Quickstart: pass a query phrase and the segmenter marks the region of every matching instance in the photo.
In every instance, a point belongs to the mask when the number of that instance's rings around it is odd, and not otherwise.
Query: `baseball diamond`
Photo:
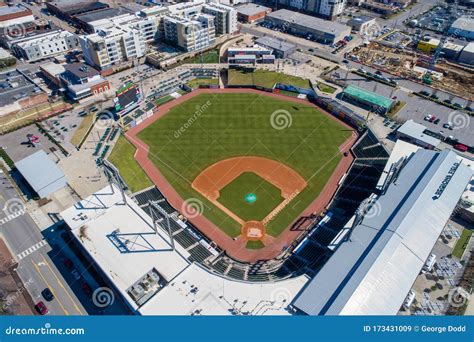
[[[200,89],[162,106],[156,115],[128,131],[126,136],[137,148],[135,158],[172,205],[182,213],[190,212],[185,208],[187,201],[203,203],[198,214],[186,218],[232,256],[241,260],[255,260],[273,257],[302,232],[290,229],[299,217],[321,213],[334,193],[337,183],[352,161],[352,156],[343,157],[343,152],[348,151],[357,136],[353,130],[308,101],[249,89],[230,89],[210,90]],[[246,248],[248,241],[262,241],[259,245],[253,244],[251,249]]]

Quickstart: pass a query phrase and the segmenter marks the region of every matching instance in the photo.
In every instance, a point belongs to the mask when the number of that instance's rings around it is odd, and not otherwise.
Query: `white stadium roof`
[[[461,163],[456,154],[451,151],[436,152],[427,150],[420,150],[411,156],[397,178],[388,188],[385,194],[380,196],[364,219],[354,228],[350,239],[339,247],[320,271],[293,303],[295,308],[309,315],[396,315],[408,293],[472,176],[472,170]]]
[[[160,230],[158,235],[154,231],[151,218],[131,199],[127,195],[125,205],[120,192],[115,186],[108,186],[60,214],[76,239],[96,265],[119,292],[131,308],[138,313],[145,315],[187,315],[199,313],[203,315],[233,315],[236,309],[247,312],[252,315],[276,315],[289,314],[286,307],[309,280],[305,275],[277,282],[262,284],[230,280],[215,274],[200,266],[190,263],[187,259],[189,253],[176,242],[176,251],[172,250],[168,237]],[[156,270],[167,283],[144,301],[137,303],[128,293],[131,287],[137,284],[152,270]]]

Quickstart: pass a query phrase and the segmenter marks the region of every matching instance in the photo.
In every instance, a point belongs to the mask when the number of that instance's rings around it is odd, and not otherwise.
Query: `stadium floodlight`
[[[115,184],[120,190],[122,195],[122,198],[125,205],[126,201],[125,190],[128,188],[125,182],[121,176],[120,173],[116,167],[106,159],[102,159],[102,163],[101,165],[113,192],[114,190],[113,186],[111,185]]]
[[[174,238],[171,230],[170,219],[170,215],[162,208],[158,205],[158,202],[154,201],[150,201],[148,202],[149,206],[150,216],[151,216],[153,223],[153,227],[155,231],[155,232],[158,236],[158,227],[157,222],[158,218],[163,217],[165,217],[169,236],[170,236],[171,245],[173,250],[175,250]]]

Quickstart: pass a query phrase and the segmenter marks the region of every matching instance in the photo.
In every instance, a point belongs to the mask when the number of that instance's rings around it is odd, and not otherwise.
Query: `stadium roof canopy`
[[[369,212],[354,228],[349,240],[342,243],[321,270],[293,303],[294,307],[309,315],[396,315],[402,304],[472,176],[472,170],[461,163],[454,152],[447,150],[440,152],[420,150],[411,156],[397,178],[388,188],[385,194],[378,198]]]
[[[67,185],[67,181],[64,174],[60,169],[48,156],[43,150],[40,150],[35,153],[15,163],[16,167],[36,193],[42,198],[46,197]]]
[[[377,94],[358,87],[353,85],[349,85],[344,89],[344,93],[354,98],[359,99],[370,104],[387,109],[387,110],[391,108],[394,102],[392,99]]]
[[[205,315],[230,315],[237,309],[248,312],[252,315],[288,315],[287,305],[309,280],[304,275],[279,282],[259,283],[252,283],[230,280],[215,274],[201,266],[188,261],[190,253],[176,241],[174,251],[171,247],[169,239],[161,228],[155,233],[151,217],[136,203],[125,194],[125,204],[120,190],[113,186],[106,187],[64,211],[60,214],[85,254],[89,256],[133,311],[143,315],[192,315],[197,311]],[[146,300],[133,298],[131,289],[137,285],[142,286],[144,277],[153,272],[159,273],[159,277],[166,281],[158,288],[152,286],[147,289]],[[187,223],[179,221],[183,229],[190,229]],[[157,220],[158,225],[165,224]]]
[[[426,134],[425,131],[428,129],[423,125],[413,121],[414,120],[408,120],[396,131],[400,134],[410,137],[430,146],[437,147],[441,142],[440,140],[432,136]]]

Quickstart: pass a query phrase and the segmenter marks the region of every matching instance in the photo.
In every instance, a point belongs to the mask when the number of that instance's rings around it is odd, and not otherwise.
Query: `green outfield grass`
[[[130,191],[135,192],[144,189],[153,185],[153,184],[146,174],[134,158],[135,148],[124,136],[120,136],[117,141],[108,159],[116,167],[117,167],[122,177],[129,187]]]
[[[245,221],[249,221],[254,220],[261,221],[275,208],[284,200],[281,196],[281,191],[276,187],[263,179],[254,173],[247,172],[242,174],[222,189],[218,201],[238,216]]]
[[[254,85],[264,87],[270,89],[277,83],[281,83],[296,86],[302,88],[311,88],[309,80],[298,77],[293,76],[271,71],[261,70],[256,70],[253,72],[246,72],[239,70],[229,69],[228,74],[228,85]]]
[[[344,126],[309,105],[280,100],[257,94],[224,94],[201,94],[173,108],[163,117],[139,133],[139,138],[150,146],[150,159],[160,170],[177,192],[185,199],[196,198],[204,203],[204,215],[232,237],[238,236],[241,228],[239,224],[192,189],[191,184],[197,175],[210,165],[227,158],[239,156],[260,156],[283,162],[299,173],[308,183],[307,187],[286,206],[267,226],[268,235],[278,236],[320,193],[342,157],[338,147],[352,134]],[[275,129],[271,122],[272,112],[291,116],[291,125],[283,129]]]

